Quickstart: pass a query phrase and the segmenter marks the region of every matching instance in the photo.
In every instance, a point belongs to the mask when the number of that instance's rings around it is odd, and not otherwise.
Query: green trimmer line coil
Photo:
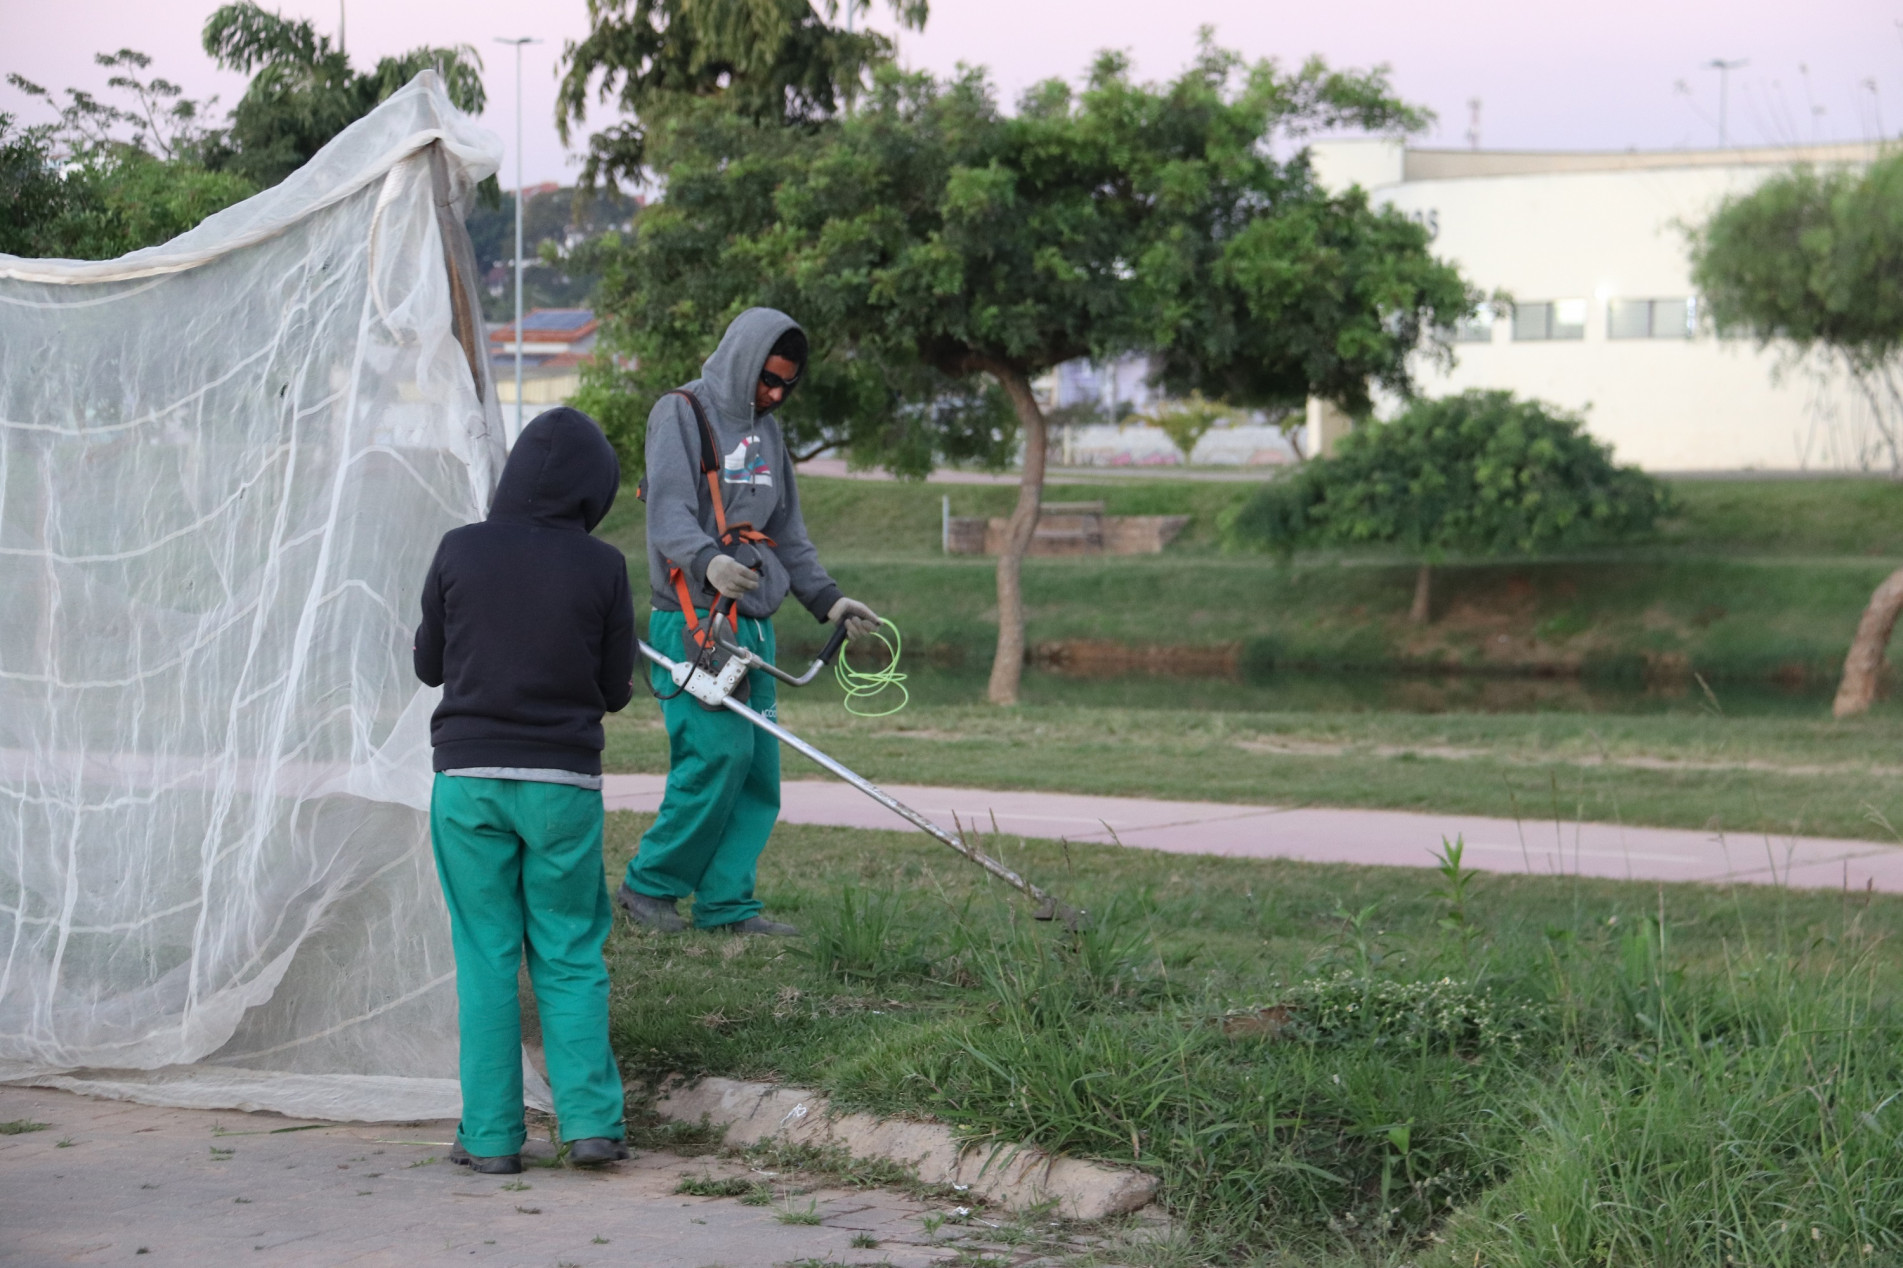
[[[909,703],[909,692],[905,686],[907,675],[898,669],[902,643],[898,628],[889,620],[881,618],[881,628],[872,631],[871,636],[885,646],[888,661],[882,668],[866,671],[851,667],[843,652],[834,663],[835,678],[844,695],[843,704],[847,711],[859,717],[878,718],[896,714]],[[860,702],[870,701],[894,689],[898,694],[896,702],[883,709],[861,708]],[[884,632],[890,629],[890,639]]]

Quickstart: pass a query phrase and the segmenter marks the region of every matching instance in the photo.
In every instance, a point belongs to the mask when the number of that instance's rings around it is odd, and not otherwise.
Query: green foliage
[[[308,21],[290,20],[247,1],[219,6],[207,19],[202,34],[203,49],[223,68],[251,75],[246,91],[232,112],[227,141],[234,151],[226,161],[231,170],[262,186],[273,185],[310,159],[324,144],[424,70],[435,69],[443,76],[450,99],[462,110],[480,114],[486,103],[480,54],[470,45],[415,48],[399,56],[382,58],[371,72],[361,72]]]
[[[1750,335],[1765,343],[1783,341],[1804,352],[1819,346],[1841,353],[1855,367],[1872,370],[1894,359],[1903,348],[1903,153],[1892,153],[1863,170],[1798,168],[1765,182],[1750,193],[1728,197],[1694,239],[1693,282],[1705,299],[1711,321],[1722,333]]]
[[[122,48],[114,53],[95,53],[94,64],[115,72],[106,83],[130,102],[121,106],[81,89],[67,88],[61,105],[47,89],[11,71],[6,81],[27,96],[37,98],[58,111],[59,122],[46,130],[62,160],[73,162],[98,154],[130,150],[149,153],[166,160],[184,160],[215,167],[223,146],[222,133],[205,129],[204,122],[217,98],[201,100],[184,97],[182,87],[160,76],[144,77],[152,58],[134,49]]]
[[[639,369],[598,368],[595,402],[621,390],[651,398],[693,374],[728,319],[747,306],[766,303],[797,315],[814,341],[812,378],[784,411],[802,442],[844,445],[856,460],[922,472],[936,458],[995,459],[1011,451],[1003,388],[1026,426],[1029,377],[1071,357],[1152,349],[1186,389],[1205,381],[1239,404],[1286,404],[1316,390],[1362,401],[1370,381],[1400,388],[1422,331],[1445,329],[1470,307],[1467,289],[1452,269],[1431,259],[1417,226],[1316,188],[1303,161],[1276,162],[1269,146],[1321,126],[1408,127],[1423,117],[1390,95],[1384,74],[1345,75],[1311,63],[1292,75],[1206,46],[1193,66],[1168,86],[1138,85],[1121,57],[1100,58],[1081,93],[1052,80],[1027,93],[1016,116],[1002,112],[982,71],[944,82],[882,66],[856,112],[809,129],[761,123],[716,101],[677,108],[648,137],[668,198],[643,213],[638,238],[609,250],[601,295],[612,348]]]
[[[1218,425],[1235,421],[1240,417],[1240,411],[1209,400],[1199,392],[1193,392],[1189,397],[1165,402],[1153,410],[1148,420],[1165,432],[1187,462],[1191,459],[1194,449],[1205,434]]]
[[[590,137],[581,184],[644,179],[649,173],[650,133],[661,118],[692,99],[720,99],[739,116],[763,124],[809,126],[834,116],[843,100],[848,102],[868,71],[890,61],[895,51],[891,39],[863,27],[854,33],[828,23],[808,0],[588,0],[590,34],[565,46],[566,69],[557,100],[557,125],[564,143],[585,119],[590,96],[604,104],[613,101],[626,118]],[[927,0],[894,0],[893,10],[903,26],[921,30],[928,14]],[[867,0],[847,0],[856,10],[868,7]]]
[[[711,1197],[737,1197],[751,1193],[759,1187],[758,1182],[742,1176],[715,1177],[711,1175],[685,1175],[678,1181],[674,1192],[681,1195]]]
[[[55,227],[67,216],[72,193],[54,161],[48,127],[19,128],[11,115],[0,113],[0,252],[20,256],[42,256],[58,253],[44,249],[44,244],[58,239]]]
[[[605,315],[604,355],[585,369],[578,405],[600,419],[621,456],[624,472],[641,470],[647,412],[658,395],[695,377],[729,320],[752,304],[769,304],[792,312],[806,328],[814,350],[802,384],[777,413],[795,454],[802,457],[837,445],[861,463],[881,462],[901,474],[921,474],[946,457],[999,467],[1011,454],[1016,434],[1009,405],[997,387],[910,361],[889,362],[861,354],[833,305],[817,303],[810,270],[773,267],[789,231],[778,222],[777,202],[824,147],[795,130],[749,122],[716,102],[684,106],[659,134],[655,156],[667,179],[667,200],[646,208],[631,239],[606,238],[583,261],[603,274],[596,307]]]
[[[135,150],[115,156],[100,156],[66,178],[73,189],[73,209],[53,228],[54,239],[42,253],[80,259],[109,259],[137,249],[166,242],[200,223],[207,216],[251,196],[257,189],[245,178],[231,171],[211,171],[182,160],[162,160]]]
[[[1364,424],[1344,439],[1336,456],[1313,460],[1263,489],[1228,517],[1230,541],[1288,552],[1305,545],[1397,544],[1431,563],[1451,555],[1536,554],[1570,546],[1630,539],[1648,532],[1671,505],[1665,486],[1634,468],[1614,466],[1609,449],[1586,434],[1580,420],[1498,391],[1470,391],[1455,397],[1416,401],[1392,422]]]
[[[104,260],[169,240],[219,210],[255,193],[255,186],[236,174],[206,167],[222,153],[220,135],[203,129],[199,122],[212,103],[184,98],[179,87],[160,77],[140,78],[151,59],[132,49],[95,56],[96,63],[115,71],[108,85],[132,101],[128,108],[69,87],[62,106],[47,89],[14,73],[7,78],[16,88],[59,109],[59,123],[26,129],[16,128],[9,116],[0,117],[0,250],[23,256]]]
[[[1800,359],[1815,353],[1826,367],[1840,363],[1863,396],[1888,451],[1893,472],[1903,472],[1903,285],[1903,153],[1894,151],[1862,170],[1797,168],[1763,183],[1750,193],[1728,197],[1693,239],[1693,282],[1704,297],[1711,322],[1720,333],[1750,335],[1762,345],[1781,344]]]

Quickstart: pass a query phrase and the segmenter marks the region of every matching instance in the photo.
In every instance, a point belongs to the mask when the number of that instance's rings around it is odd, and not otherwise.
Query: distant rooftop
[[[1825,144],[1692,150],[1642,151],[1545,151],[1405,148],[1404,180],[1415,181],[1549,173],[1598,172],[1716,166],[1863,163],[1874,161],[1885,147],[1875,142],[1846,142]]]
[[[581,308],[537,308],[523,316],[522,329],[527,342],[535,342],[538,335],[552,338],[557,341],[578,339],[592,331],[596,324],[596,316],[592,310]],[[497,328],[490,333],[490,340],[497,342],[514,342],[516,329],[512,323]]]
[[[1324,189],[1341,190],[1357,185],[1370,191],[1418,182],[1699,169],[1787,167],[1794,164],[1829,166],[1868,164],[1882,156],[1890,146],[1879,142],[1659,151],[1552,151],[1413,148],[1396,137],[1318,138],[1309,148],[1315,176]]]

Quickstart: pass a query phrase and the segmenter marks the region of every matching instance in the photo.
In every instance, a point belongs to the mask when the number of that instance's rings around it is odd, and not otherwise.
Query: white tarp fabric
[[[486,360],[458,343],[456,320],[472,311],[452,281],[465,200],[500,163],[500,143],[451,106],[435,73],[425,73],[338,137],[294,176],[167,244],[104,263],[0,258],[0,1076],[173,1104],[266,1108],[317,1117],[382,1120],[457,1114],[454,962],[428,844],[428,716],[435,703],[409,666],[416,593],[440,534],[482,516],[505,450]]]

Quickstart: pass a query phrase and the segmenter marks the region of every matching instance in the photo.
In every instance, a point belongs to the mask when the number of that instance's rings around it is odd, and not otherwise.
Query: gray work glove
[[[761,579],[758,573],[726,555],[716,555],[709,561],[706,571],[707,581],[719,594],[729,599],[738,600],[759,587]]]
[[[836,624],[843,620],[849,637],[855,638],[871,633],[880,627],[881,619],[867,605],[847,597],[842,597],[833,605],[828,614],[828,621]]]

